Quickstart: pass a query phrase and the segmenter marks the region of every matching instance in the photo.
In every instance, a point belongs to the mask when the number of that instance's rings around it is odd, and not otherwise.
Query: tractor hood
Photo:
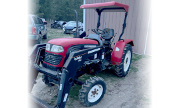
[[[57,67],[62,67],[64,62],[67,51],[69,48],[70,47],[74,45],[87,44],[93,44],[97,45],[99,43],[97,41],[88,39],[76,38],[56,38],[58,39],[53,39],[47,42],[50,44],[63,46],[62,47],[64,48],[64,52],[57,53],[51,52],[46,50],[46,52],[58,55],[61,55],[62,56],[62,60],[61,60],[60,64],[56,65],[54,65],[46,63],[46,64]]]
[[[98,42],[94,40],[89,39],[75,38],[59,38],[57,39],[53,39],[49,41],[48,42],[48,43],[56,45],[60,45],[64,47],[65,48],[69,48],[71,46],[81,44],[98,44]]]

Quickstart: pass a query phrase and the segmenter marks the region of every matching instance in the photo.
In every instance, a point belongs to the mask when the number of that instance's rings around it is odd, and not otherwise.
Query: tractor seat
[[[99,44],[101,47],[103,45],[102,41],[99,35],[95,34],[89,34],[89,36],[88,37],[84,37],[84,39],[89,39],[96,40]]]
[[[114,29],[106,28],[104,29],[103,30],[104,33],[102,34],[102,38],[106,40],[111,40],[114,35]]]

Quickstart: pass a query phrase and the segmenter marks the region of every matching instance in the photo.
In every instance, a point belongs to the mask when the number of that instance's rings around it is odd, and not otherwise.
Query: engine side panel
[[[131,44],[129,45],[134,46],[133,40],[129,39],[125,39],[123,40],[125,41],[121,40],[117,42],[116,43],[113,49],[111,57],[111,64],[114,65],[119,65],[121,63],[124,49],[126,44]]]

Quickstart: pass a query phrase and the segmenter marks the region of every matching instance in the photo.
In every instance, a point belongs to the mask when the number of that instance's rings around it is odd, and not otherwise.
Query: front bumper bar
[[[36,64],[34,65],[34,69],[38,71],[39,72],[54,78],[57,79],[58,77],[58,75],[62,74],[57,72],[59,71],[55,71],[42,67],[41,67]]]

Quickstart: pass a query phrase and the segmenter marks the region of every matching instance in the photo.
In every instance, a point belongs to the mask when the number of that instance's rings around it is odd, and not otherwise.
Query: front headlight
[[[51,52],[54,52],[59,53],[64,51],[64,48],[61,46],[53,45],[51,49]]]
[[[50,51],[50,44],[46,44],[46,50],[49,51]]]

